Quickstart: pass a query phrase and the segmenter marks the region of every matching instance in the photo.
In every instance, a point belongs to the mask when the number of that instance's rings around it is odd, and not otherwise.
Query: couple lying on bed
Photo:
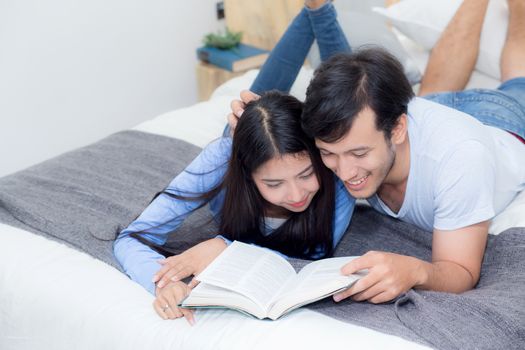
[[[177,308],[177,304],[189,291],[194,282],[187,285],[181,279],[200,273],[233,239],[268,247],[288,256],[314,259],[329,256],[348,227],[356,198],[366,198],[372,207],[383,213],[433,232],[432,262],[385,252],[370,252],[342,267],[343,275],[368,268],[369,274],[349,289],[334,296],[336,302],[348,297],[375,303],[386,302],[413,288],[452,292],[462,292],[473,288],[478,280],[491,218],[501,212],[525,186],[525,147],[519,139],[525,137],[525,50],[521,45],[525,37],[525,6],[524,2],[508,0],[510,12],[508,36],[502,55],[501,68],[503,84],[496,90],[464,90],[476,61],[480,32],[489,0],[465,0],[433,51],[419,92],[424,98],[415,97],[399,62],[381,49],[373,48],[352,53],[338,24],[333,6],[329,1],[309,1],[275,47],[251,88],[251,92],[242,92],[241,100],[233,102],[229,126],[234,127],[233,140],[229,134],[213,142],[119,235],[114,247],[116,257],[127,274],[157,297],[153,307],[162,318],[171,319],[184,316],[193,323],[192,311]],[[191,212],[207,203],[218,222],[220,236],[201,243],[181,254],[167,259],[141,242],[148,241],[160,246]],[[323,61],[309,85],[304,103],[281,92],[266,92],[271,89],[288,92],[313,42],[316,38]]]

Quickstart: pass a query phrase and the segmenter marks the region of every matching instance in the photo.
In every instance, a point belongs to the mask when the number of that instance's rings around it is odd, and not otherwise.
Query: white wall
[[[131,127],[166,111],[195,103],[197,99],[197,92],[194,69],[196,63],[195,52],[205,34],[223,27],[222,21],[217,21],[215,15],[215,0],[196,0],[192,1],[172,0],[0,0],[0,177],[61,153],[95,141],[114,132]]]

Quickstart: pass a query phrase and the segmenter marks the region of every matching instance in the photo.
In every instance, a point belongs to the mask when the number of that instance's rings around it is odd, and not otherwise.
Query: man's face
[[[375,195],[389,173],[394,163],[395,157],[394,145],[385,139],[383,132],[376,129],[374,112],[369,108],[364,108],[356,117],[349,132],[337,142],[329,143],[316,139],[316,144],[319,149],[324,164],[333,171],[344,183],[350,194],[356,198],[368,198]]]

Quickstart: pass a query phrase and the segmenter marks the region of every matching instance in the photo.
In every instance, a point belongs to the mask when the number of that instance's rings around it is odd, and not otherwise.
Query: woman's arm
[[[129,235],[133,233],[140,234],[145,240],[158,245],[164,245],[169,234],[180,226],[186,217],[202,203],[202,201],[182,200],[176,199],[163,193],[153,200],[139,217],[120,233],[114,245],[115,256],[125,272],[135,281],[154,294],[154,285],[152,281],[154,275],[161,266],[158,261],[164,257]],[[216,187],[223,179],[231,152],[231,138],[221,138],[209,144],[192,162],[186,169],[174,178],[164,192],[190,197],[205,193]]]

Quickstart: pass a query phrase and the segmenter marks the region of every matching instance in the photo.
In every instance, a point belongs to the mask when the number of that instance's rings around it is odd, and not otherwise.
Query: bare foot
[[[305,0],[305,6],[310,9],[313,10],[315,10],[319,8],[325,4],[327,2],[331,0]]]

